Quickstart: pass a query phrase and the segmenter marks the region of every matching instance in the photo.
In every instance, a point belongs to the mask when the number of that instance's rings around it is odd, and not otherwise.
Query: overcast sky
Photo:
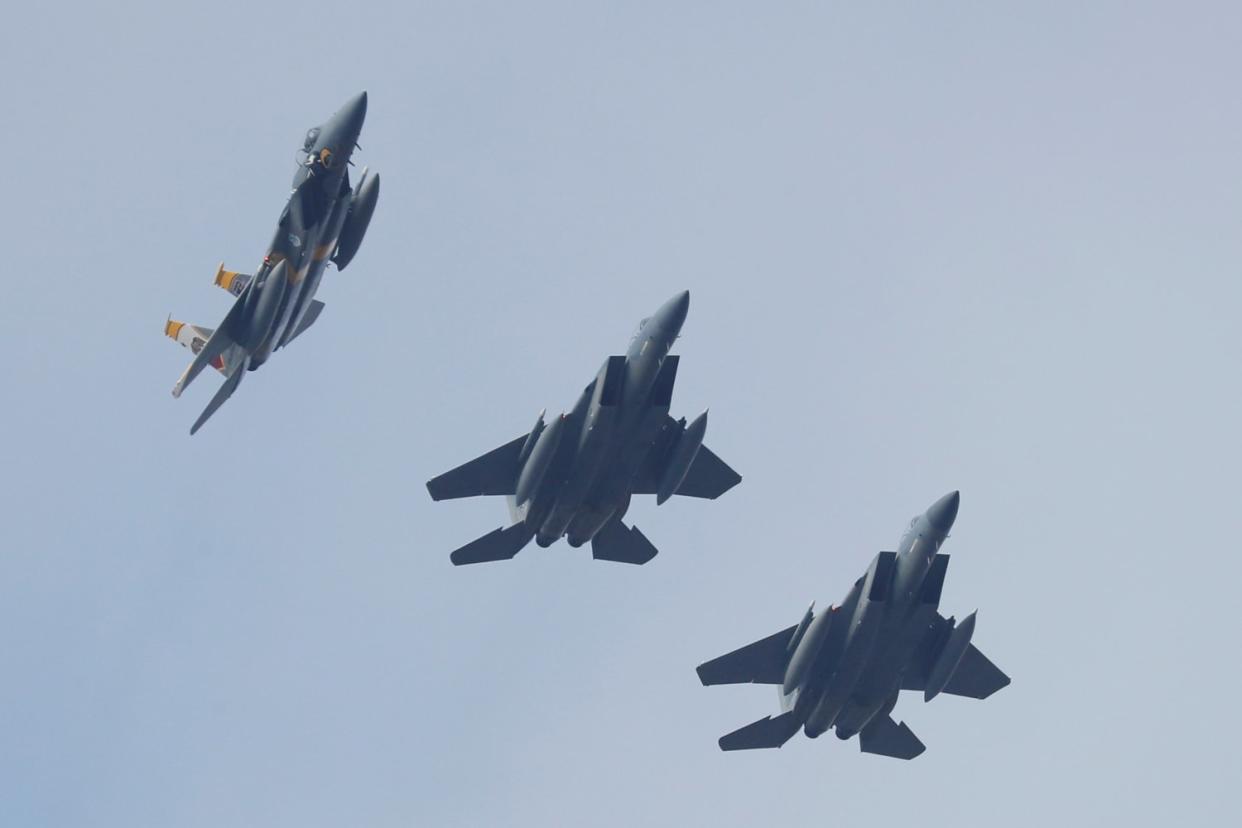
[[[8,10],[0,37],[5,271],[0,474],[0,824],[17,826],[828,825],[1013,826],[1223,824],[1236,814],[1239,659],[1239,268],[1242,263],[1242,11],[1237,4],[1065,3],[254,3],[25,4]],[[567,409],[607,355],[622,353],[638,320],[687,287],[692,295],[673,414],[712,413],[706,442],[745,477],[719,501],[636,499],[628,516],[661,550],[641,569],[591,561],[588,549],[530,547],[509,563],[454,569],[448,552],[506,521],[501,499],[431,503],[424,481],[529,430],[540,408]],[[942,610],[958,616],[980,609],[975,641],[1014,681],[987,702],[906,693],[895,711],[929,748],[913,763],[860,754],[856,742],[797,737],[781,751],[721,754],[718,736],[779,709],[772,687],[700,687],[696,664],[797,622],[807,605],[837,602],[877,551],[893,547],[910,517],[953,488],[963,491]],[[245,272],[257,266],[285,198],[303,133],[364,87],[371,98],[358,161],[383,174],[383,192],[365,244],[345,274],[328,273],[319,296],[328,306],[313,330],[255,374],[195,438],[187,431],[219,382],[207,374],[178,401],[168,393],[190,356],[161,335],[166,315],[214,327],[230,303],[211,283],[218,261]]]

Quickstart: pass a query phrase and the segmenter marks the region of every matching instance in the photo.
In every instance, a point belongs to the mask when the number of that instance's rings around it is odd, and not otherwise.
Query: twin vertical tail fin
[[[209,365],[225,375],[226,380],[191,428],[191,434],[197,432],[206,421],[235,391],[250,364],[250,353],[233,336],[246,312],[246,291],[253,281],[253,276],[225,270],[221,263],[215,277],[215,283],[237,298],[217,329],[191,325],[168,318],[164,329],[165,335],[192,351],[195,357],[178,380],[172,391],[173,397],[180,397],[187,386]]]
[[[165,326],[165,334],[189,349],[195,354],[195,358],[173,388],[173,396],[178,397],[208,364],[231,378],[246,358],[245,350],[232,337],[229,332],[234,329],[243,315],[245,302],[242,295],[253,279],[248,275],[224,270],[221,264],[216,275],[216,283],[238,298],[218,328],[212,329],[190,325],[169,318]]]
[[[174,319],[170,316],[167,320],[164,329],[165,335],[182,346],[188,348],[195,354],[199,353],[214,333],[214,329],[185,323]],[[222,359],[212,360],[212,366],[223,372],[224,364]]]
[[[240,296],[252,279],[252,275],[226,270],[221,261],[214,279],[214,284],[220,287],[236,297]]]
[[[190,430],[192,436],[235,391],[246,372],[250,357],[221,329],[215,330],[183,323],[170,318],[165,324],[165,335],[194,352],[195,358],[173,389],[173,397],[178,397],[188,383],[209,364],[227,378]]]
[[[184,387],[207,365],[212,366],[227,378],[192,427],[190,433],[194,434],[236,390],[246,372],[250,357],[221,329],[216,330],[175,321],[170,318],[165,324],[165,335],[195,353],[195,359],[173,389],[173,396],[179,396]]]

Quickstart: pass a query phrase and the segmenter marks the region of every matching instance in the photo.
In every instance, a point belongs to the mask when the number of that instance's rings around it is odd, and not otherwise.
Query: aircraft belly
[[[634,480],[643,466],[663,430],[668,413],[668,409],[660,406],[649,406],[628,424],[628,428],[623,427],[617,441],[618,447],[613,467],[615,472],[603,476],[615,479],[612,483],[616,490],[628,493],[633,487]]]
[[[842,739],[847,739],[859,732],[878,714],[885,704],[885,700],[877,700],[851,698],[839,714],[834,724],[836,735]]]
[[[851,592],[842,610],[842,617],[849,619],[849,623],[840,625],[842,639],[834,645],[838,656],[816,704],[809,717],[807,725],[808,733],[818,733],[830,728],[853,697],[875,651],[875,643],[883,624],[886,606],[879,602],[865,602],[859,584]],[[825,662],[820,669],[827,671],[829,665]]]
[[[539,537],[549,542],[570,532],[574,545],[581,545],[591,539],[621,507],[630,491],[633,481],[664,424],[668,412],[654,407],[649,407],[637,416],[623,411],[612,421],[597,426],[598,435],[586,441],[574,459],[574,468],[565,482],[550,513],[539,526]]]
[[[893,627],[881,632],[868,665],[858,683],[857,695],[869,701],[887,699],[900,683],[901,677],[912,661],[914,654],[925,638],[930,624],[937,614],[933,606],[918,604]]]

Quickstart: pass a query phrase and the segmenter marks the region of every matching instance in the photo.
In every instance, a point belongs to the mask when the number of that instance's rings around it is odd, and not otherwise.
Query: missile
[[[964,656],[970,643],[974,631],[977,613],[973,612],[958,625],[950,630],[948,637],[929,673],[924,692],[925,701],[930,701],[946,687]]]
[[[706,410],[685,427],[674,445],[657,491],[657,505],[664,503],[674,494],[684,481],[702,444],[706,429],[708,412]]]

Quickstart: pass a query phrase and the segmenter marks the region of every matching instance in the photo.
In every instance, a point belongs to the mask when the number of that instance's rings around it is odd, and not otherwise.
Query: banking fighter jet
[[[1009,684],[1011,680],[971,643],[976,616],[973,612],[960,622],[942,617],[937,610],[949,557],[938,552],[955,520],[960,495],[953,491],[914,519],[895,552],[880,552],[841,603],[815,615],[812,605],[799,624],[697,667],[703,685],[750,683],[779,685],[783,714],[765,718],[719,738],[723,751],[780,747],[801,728],[812,739],[831,729],[843,740],[858,734],[861,751],[904,759],[917,757],[925,747],[904,722],[896,724],[890,716],[902,689],[921,692],[927,702],[942,692],[981,700]]]
[[[379,196],[379,177],[363,170],[355,186],[351,186],[348,169],[366,115],[367,95],[363,92],[351,99],[323,125],[309,129],[301,149],[291,195],[280,216],[275,234],[254,274],[237,273],[219,266],[214,283],[234,296],[236,301],[215,330],[168,319],[164,333],[193,352],[195,357],[172,390],[176,398],[209,364],[226,377],[224,382],[190,430],[192,435],[230,397],[247,371],[257,370],[276,350],[292,342],[316,321],[325,305],[314,297],[329,261],[343,271],[359,249]]]
[[[637,528],[622,523],[633,494],[655,494],[659,505],[675,494],[714,500],[742,479],[702,443],[707,423],[706,411],[691,422],[668,415],[679,357],[669,354],[688,312],[689,291],[678,294],[640,323],[625,356],[610,356],[570,412],[545,420],[542,412],[531,431],[427,483],[434,501],[483,495],[507,495],[513,525],[495,530],[451,553],[455,565],[512,559],[532,538],[543,548],[564,536],[574,548],[590,542],[595,559],[643,565],[658,551]]]

